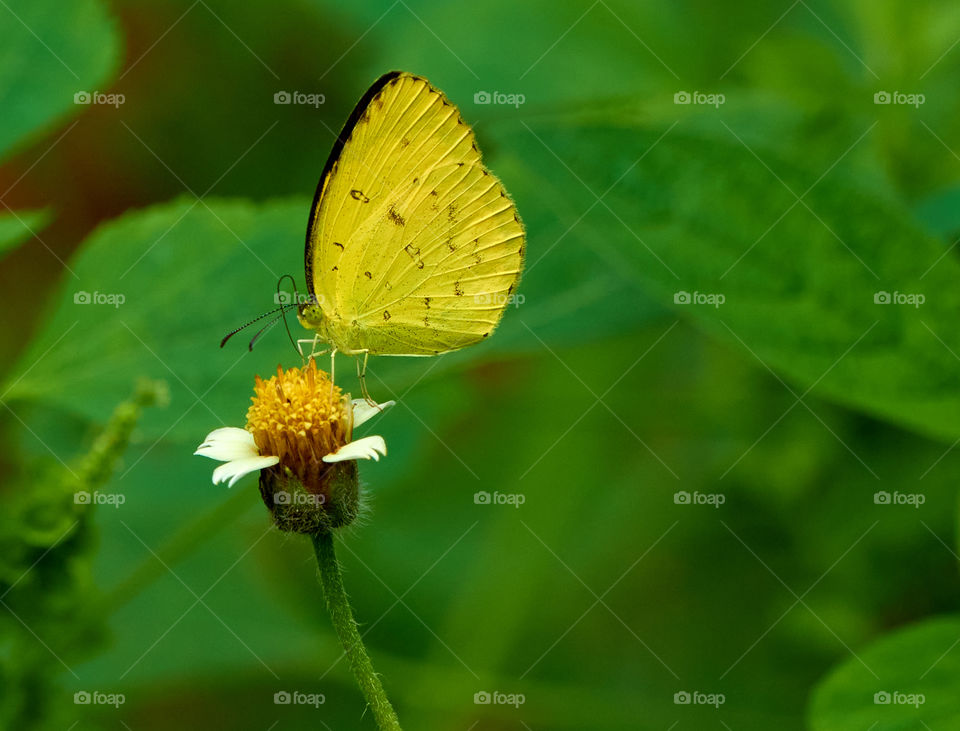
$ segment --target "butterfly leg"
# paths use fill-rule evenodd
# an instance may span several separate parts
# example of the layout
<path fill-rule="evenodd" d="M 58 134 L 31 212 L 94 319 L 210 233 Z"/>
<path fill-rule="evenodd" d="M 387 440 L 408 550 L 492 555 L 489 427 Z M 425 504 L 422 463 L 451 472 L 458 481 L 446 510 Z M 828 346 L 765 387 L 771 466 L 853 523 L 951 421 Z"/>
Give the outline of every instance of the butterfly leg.
<path fill-rule="evenodd" d="M 362 351 L 358 351 L 363 353 L 362 365 L 360 360 L 357 360 L 357 374 L 360 386 L 362 396 L 370 406 L 377 406 L 376 402 L 370 396 L 366 383 L 366 372 L 369 354 L 369 350 Z"/>
<path fill-rule="evenodd" d="M 311 358 L 326 354 L 330 348 L 317 351 L 317 346 L 320 342 L 319 335 L 315 335 L 313 338 L 303 339 L 298 339 L 296 342 L 298 351 L 304 364 Z M 303 350 L 304 343 L 310 343 L 310 355 L 304 355 Z"/>

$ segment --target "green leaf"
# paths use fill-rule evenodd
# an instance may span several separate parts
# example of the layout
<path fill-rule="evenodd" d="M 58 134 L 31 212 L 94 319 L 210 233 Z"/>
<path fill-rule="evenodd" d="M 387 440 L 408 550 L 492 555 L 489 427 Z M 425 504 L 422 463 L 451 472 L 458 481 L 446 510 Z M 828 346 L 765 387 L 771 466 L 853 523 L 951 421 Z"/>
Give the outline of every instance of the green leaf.
<path fill-rule="evenodd" d="M 0 84 L 0 157 L 6 156 L 12 148 L 69 113 L 75 113 L 85 108 L 74 103 L 74 94 L 100 91 L 115 67 L 119 54 L 119 40 L 114 23 L 99 0 L 11 0 L 0 7 Z"/>
<path fill-rule="evenodd" d="M 21 244 L 28 240 L 36 231 L 43 228 L 49 221 L 48 212 L 41 210 L 6 212 L 0 213 L 0 259 Z"/>
<path fill-rule="evenodd" d="M 928 620 L 889 635 L 845 662 L 829 674 L 814 691 L 809 710 L 810 725 L 813 731 L 835 731 L 870 728 L 874 731 L 960 727 L 960 706 L 956 703 L 960 687 L 960 653 L 954 651 L 960 631 L 960 617 L 952 616 Z"/>
<path fill-rule="evenodd" d="M 597 266 L 614 266 L 638 281 L 653 299 L 730 344 L 751 361 L 755 357 L 805 389 L 816 387 L 818 394 L 930 435 L 950 440 L 960 437 L 960 333 L 955 326 L 960 300 L 960 262 L 914 221 L 900 202 L 844 173 L 843 150 L 857 141 L 856 136 L 838 146 L 834 169 L 814 169 L 753 144 L 749 149 L 717 119 L 713 135 L 680 122 L 676 128 L 613 125 L 582 127 L 546 122 L 516 132 L 509 147 L 524 157 L 527 190 L 551 190 L 564 197 L 570 217 L 582 217 L 573 233 L 545 257 L 564 259 L 588 242 L 611 251 Z M 723 304 L 677 304 L 674 298 L 685 292 L 723 296 Z M 921 305 L 875 303 L 884 293 L 922 296 Z M 870 148 L 869 122 L 859 144 Z"/>

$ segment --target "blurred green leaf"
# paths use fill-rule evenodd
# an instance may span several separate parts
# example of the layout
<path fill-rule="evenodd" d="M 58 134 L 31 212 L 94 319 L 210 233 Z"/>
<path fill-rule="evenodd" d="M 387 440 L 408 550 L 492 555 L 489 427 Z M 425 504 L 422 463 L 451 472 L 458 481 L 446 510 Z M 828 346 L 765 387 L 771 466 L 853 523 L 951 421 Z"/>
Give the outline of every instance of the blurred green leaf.
<path fill-rule="evenodd" d="M 528 190 L 552 187 L 565 198 L 570 217 L 578 221 L 574 231 L 544 258 L 564 258 L 586 243 L 613 249 L 606 264 L 628 270 L 655 300 L 735 347 L 749 359 L 757 358 L 801 385 L 847 405 L 949 441 L 960 437 L 960 334 L 954 325 L 960 302 L 960 263 L 915 222 L 903 205 L 844 174 L 843 150 L 859 142 L 856 137 L 843 141 L 834 168 L 812 169 L 776 150 L 741 143 L 734 130 L 717 120 L 714 134 L 675 128 L 612 125 L 584 127 L 544 122 L 516 131 L 509 148 L 523 151 Z M 722 305 L 675 303 L 682 293 L 724 296 Z M 922 305 L 876 303 L 903 295 L 920 295 Z M 859 144 L 870 146 L 869 127 L 865 126 Z M 534 250 L 530 267 L 539 266 Z"/>
<path fill-rule="evenodd" d="M 41 210 L 28 211 L 6 212 L 0 214 L 0 258 L 29 239 L 35 231 L 44 227 L 49 220 L 48 212 Z"/>
<path fill-rule="evenodd" d="M 827 676 L 814 691 L 809 714 L 812 731 L 838 731 L 857 728 L 887 731 L 911 729 L 960 727 L 960 707 L 957 703 L 958 681 L 960 674 L 960 654 L 953 652 L 960 632 L 960 617 L 943 617 L 926 621 L 891 634 L 849 659 Z"/>
<path fill-rule="evenodd" d="M 4 110 L 0 122 L 0 157 L 6 156 L 14 146 L 60 118 L 84 108 L 75 103 L 75 94 L 100 91 L 117 63 L 120 42 L 114 23 L 99 0 L 11 0 L 0 8 L 0 37 L 4 38 L 0 52 L 0 109 Z"/>
<path fill-rule="evenodd" d="M 942 237 L 951 239 L 951 243 L 960 229 L 960 186 L 955 185 L 930 195 L 918 202 L 915 207 L 915 212 L 918 218 L 928 226 L 932 232 Z"/>

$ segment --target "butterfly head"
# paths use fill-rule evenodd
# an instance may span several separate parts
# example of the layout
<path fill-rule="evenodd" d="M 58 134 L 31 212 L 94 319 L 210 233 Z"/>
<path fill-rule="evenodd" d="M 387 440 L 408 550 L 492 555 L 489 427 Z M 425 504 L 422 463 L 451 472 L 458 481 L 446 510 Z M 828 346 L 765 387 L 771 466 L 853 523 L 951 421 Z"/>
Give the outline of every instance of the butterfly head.
<path fill-rule="evenodd" d="M 298 320 L 303 327 L 309 330 L 318 331 L 322 331 L 326 320 L 325 316 L 322 309 L 316 299 L 311 297 L 309 301 L 300 303 L 297 314 Z"/>

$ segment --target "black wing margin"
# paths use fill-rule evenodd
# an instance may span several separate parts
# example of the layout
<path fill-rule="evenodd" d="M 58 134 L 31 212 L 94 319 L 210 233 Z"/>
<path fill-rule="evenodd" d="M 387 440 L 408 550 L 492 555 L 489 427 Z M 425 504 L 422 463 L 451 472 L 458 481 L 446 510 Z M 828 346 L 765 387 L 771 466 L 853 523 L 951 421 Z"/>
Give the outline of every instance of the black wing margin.
<path fill-rule="evenodd" d="M 307 290 L 311 295 L 315 295 L 313 284 L 312 268 L 311 243 L 316 210 L 319 204 L 328 177 L 334 165 L 339 158 L 346 143 L 349 139 L 355 126 L 375 96 L 391 81 L 401 76 L 404 72 L 398 71 L 391 71 L 379 77 L 369 88 L 360 99 L 349 116 L 335 141 L 321 174 L 310 210 L 306 235 L 304 259 Z"/>

